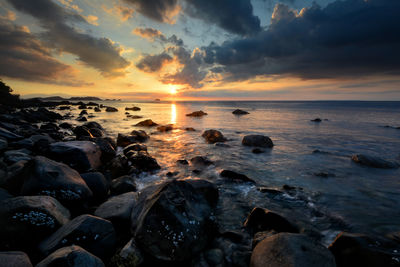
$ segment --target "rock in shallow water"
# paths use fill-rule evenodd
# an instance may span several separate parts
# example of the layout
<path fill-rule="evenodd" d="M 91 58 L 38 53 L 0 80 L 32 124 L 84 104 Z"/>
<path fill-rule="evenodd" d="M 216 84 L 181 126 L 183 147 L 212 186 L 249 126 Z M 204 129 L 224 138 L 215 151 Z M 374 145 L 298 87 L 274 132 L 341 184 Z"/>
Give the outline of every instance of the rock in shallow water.
<path fill-rule="evenodd" d="M 246 182 L 255 183 L 255 181 L 249 178 L 245 175 L 228 170 L 223 170 L 220 174 L 221 177 L 228 179 L 235 182 Z"/>
<path fill-rule="evenodd" d="M 106 110 L 104 111 L 109 112 L 118 112 L 118 109 L 113 107 L 106 107 Z"/>
<path fill-rule="evenodd" d="M 274 145 L 272 141 L 269 137 L 261 135 L 246 135 L 242 140 L 242 145 L 247 146 L 252 146 L 265 147 L 272 148 Z"/>
<path fill-rule="evenodd" d="M 398 168 L 399 164 L 397 163 L 388 161 L 381 158 L 362 154 L 352 155 L 352 160 L 356 163 L 370 167 L 377 168 L 389 169 Z"/>
<path fill-rule="evenodd" d="M 203 132 L 202 137 L 205 138 L 206 142 L 212 144 L 219 142 L 223 142 L 227 141 L 227 140 L 220 131 L 211 129 L 212 130 L 205 130 L 207 131 Z"/>
<path fill-rule="evenodd" d="M 218 198 L 218 190 L 215 185 L 204 180 L 172 180 L 146 191 L 139 195 L 138 205 L 135 206 L 132 213 L 132 231 L 138 245 L 144 250 L 152 256 L 158 259 L 168 261 L 183 261 L 188 260 L 205 248 L 206 245 L 213 232 L 213 211 Z"/>
<path fill-rule="evenodd" d="M 4 200 L 0 203 L 0 248 L 3 249 L 7 247 L 12 249 L 28 247 L 31 245 L 39 242 L 65 224 L 69 221 L 70 214 L 68 210 L 61 205 L 56 199 L 48 196 L 21 196 L 19 197 L 11 198 Z"/>
<path fill-rule="evenodd" d="M 334 256 L 325 247 L 304 235 L 288 233 L 280 233 L 267 238 L 260 242 L 253 251 L 251 256 L 250 267 L 305 267 L 336 267 Z"/>
<path fill-rule="evenodd" d="M 201 110 L 200 111 L 196 111 L 188 114 L 186 114 L 186 116 L 193 117 L 201 117 L 207 115 L 209 115 Z"/>
<path fill-rule="evenodd" d="M 110 191 L 112 195 L 119 195 L 124 193 L 136 191 L 136 185 L 135 181 L 133 177 L 129 175 L 125 175 L 123 176 L 122 176 L 112 180 L 111 182 Z"/>
<path fill-rule="evenodd" d="M 51 254 L 43 260 L 36 265 L 36 267 L 79 267 L 104 267 L 104 263 L 97 257 L 78 246 L 72 245 L 72 246 L 60 248 Z"/>
<path fill-rule="evenodd" d="M 153 127 L 158 125 L 158 124 L 154 122 L 150 119 L 149 119 L 142 121 L 136 124 L 135 126 L 149 127 Z"/>
<path fill-rule="evenodd" d="M 248 112 L 243 110 L 237 109 L 232 112 L 234 115 L 245 115 L 250 113 Z"/>

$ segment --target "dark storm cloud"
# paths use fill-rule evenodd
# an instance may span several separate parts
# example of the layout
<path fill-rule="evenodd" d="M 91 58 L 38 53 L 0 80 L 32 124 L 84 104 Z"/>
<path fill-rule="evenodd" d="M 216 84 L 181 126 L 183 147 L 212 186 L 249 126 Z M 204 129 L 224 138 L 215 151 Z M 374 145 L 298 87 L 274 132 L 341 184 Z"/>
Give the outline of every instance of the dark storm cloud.
<path fill-rule="evenodd" d="M 173 59 L 171 56 L 164 52 L 163 53 L 154 55 L 145 55 L 136 65 L 136 67 L 143 71 L 148 72 L 156 72 L 162 69 L 163 66 L 168 63 L 172 61 Z"/>
<path fill-rule="evenodd" d="M 399 73 L 400 67 L 400 15 L 400 1 L 394 0 L 347 0 L 345 1 L 336 1 L 324 8 L 320 7 L 316 4 L 297 13 L 284 4 L 279 4 L 275 7 L 269 28 L 254 36 L 225 42 L 221 46 L 213 43 L 203 48 L 206 54 L 204 62 L 222 67 L 227 78 L 234 80 L 247 79 L 259 75 L 292 75 L 307 79 L 351 77 L 366 75 L 374 75 Z"/>
<path fill-rule="evenodd" d="M 179 38 L 174 34 L 168 38 L 158 30 L 153 28 L 137 28 L 133 30 L 133 33 L 144 38 L 146 38 L 152 41 L 158 40 L 162 43 L 170 43 L 178 46 L 182 46 L 183 44 L 183 40 Z"/>
<path fill-rule="evenodd" d="M 71 67 L 60 62 L 52 57 L 50 51 L 34 36 L 30 33 L 26 27 L 17 26 L 10 22 L 0 18 L 0 56 L 1 60 L 0 69 L 0 76 L 14 78 L 36 82 L 59 84 L 74 86 L 89 85 L 75 79 Z"/>
<path fill-rule="evenodd" d="M 78 14 L 67 10 L 49 0 L 8 0 L 17 10 L 31 15 L 36 18 L 41 22 L 41 26 L 46 30 L 41 37 L 46 41 L 47 45 L 62 52 L 67 52 L 76 55 L 80 61 L 98 70 L 105 76 L 119 76 L 125 74 L 124 69 L 129 66 L 129 62 L 124 59 L 120 54 L 122 49 L 106 38 L 97 38 L 85 33 L 81 33 L 67 23 L 77 22 L 86 23 L 86 20 Z"/>
<path fill-rule="evenodd" d="M 178 0 L 123 0 L 126 2 L 132 4 L 136 7 L 136 11 L 154 20 L 161 22 L 171 22 L 172 16 L 176 11 L 178 7 Z"/>

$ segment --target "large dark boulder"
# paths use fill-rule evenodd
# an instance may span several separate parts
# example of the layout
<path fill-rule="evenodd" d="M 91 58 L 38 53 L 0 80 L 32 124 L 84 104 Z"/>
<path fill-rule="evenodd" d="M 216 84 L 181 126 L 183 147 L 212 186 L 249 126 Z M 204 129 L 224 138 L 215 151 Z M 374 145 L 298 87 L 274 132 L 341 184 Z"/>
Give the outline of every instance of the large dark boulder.
<path fill-rule="evenodd" d="M 64 247 L 57 250 L 44 259 L 35 266 L 38 267 L 80 267 L 103 267 L 105 266 L 101 259 L 95 256 L 82 248 L 78 246 L 72 245 L 73 246 Z"/>
<path fill-rule="evenodd" d="M 289 233 L 278 233 L 280 234 L 273 235 L 260 242 L 254 249 L 251 256 L 250 267 L 295 267 L 299 266 L 316 267 L 335 267 L 335 259 L 328 249 L 315 241 L 304 235 Z M 363 266 L 361 265 L 353 265 L 356 266 Z"/>
<path fill-rule="evenodd" d="M 244 227 L 248 229 L 249 231 L 253 233 L 270 230 L 273 230 L 277 232 L 287 232 L 298 233 L 299 231 L 297 227 L 282 216 L 274 212 L 267 209 L 256 207 L 251 212 L 244 223 Z"/>
<path fill-rule="evenodd" d="M 14 267 L 31 267 L 33 266 L 27 254 L 21 251 L 4 251 L 0 252 L 0 266 L 7 267 L 5 266 Z"/>
<path fill-rule="evenodd" d="M 91 253 L 101 258 L 106 258 L 114 252 L 116 241 L 116 237 L 114 228 L 111 222 L 95 216 L 85 214 L 75 218 L 60 228 L 54 233 L 46 239 L 39 245 L 39 249 L 43 255 L 47 255 L 65 246 L 76 245 L 80 246 Z"/>
<path fill-rule="evenodd" d="M 136 184 L 134 178 L 130 175 L 125 175 L 123 176 L 122 176 L 112 180 L 111 183 L 110 187 L 110 191 L 112 195 L 119 195 L 124 193 L 136 191 Z"/>
<path fill-rule="evenodd" d="M 55 142 L 54 139 L 49 136 L 44 134 L 45 135 L 33 135 L 28 138 L 26 138 L 17 142 L 12 143 L 13 146 L 19 148 L 23 148 L 38 152 L 38 153 L 42 153 L 47 150 L 50 144 Z"/>
<path fill-rule="evenodd" d="M 133 136 L 137 141 L 135 142 L 146 142 L 150 137 L 145 131 L 141 130 L 137 131 L 138 130 L 133 130 L 130 134 L 130 136 Z"/>
<path fill-rule="evenodd" d="M 99 168 L 101 164 L 101 151 L 99 147 L 94 142 L 86 141 L 71 141 L 67 142 L 60 142 L 54 143 L 50 145 L 50 157 L 55 160 L 62 162 L 66 164 L 80 172 L 95 170 Z"/>
<path fill-rule="evenodd" d="M 83 126 L 89 129 L 93 129 L 94 128 L 102 130 L 104 130 L 104 128 L 98 123 L 94 121 L 86 123 Z"/>
<path fill-rule="evenodd" d="M 148 119 L 143 121 L 142 121 L 136 124 L 135 126 L 149 127 L 153 127 L 159 125 L 150 119 Z"/>
<path fill-rule="evenodd" d="M 92 139 L 93 142 L 97 144 L 100 149 L 101 153 L 101 161 L 104 163 L 108 162 L 113 159 L 116 155 L 116 152 L 112 142 L 110 142 L 109 138 L 99 137 Z"/>
<path fill-rule="evenodd" d="M 204 249 L 209 239 L 213 234 L 213 211 L 218 199 L 218 190 L 215 185 L 204 180 L 172 180 L 151 188 L 139 195 L 138 205 L 135 206 L 132 213 L 132 231 L 138 246 L 152 256 L 158 259 L 168 261 L 184 261 L 190 259 L 195 255 Z"/>
<path fill-rule="evenodd" d="M 130 153 L 128 152 L 143 151 L 147 151 L 147 146 L 145 144 L 135 143 L 130 145 L 129 145 L 124 148 L 123 151 L 123 153 L 126 155 Z"/>
<path fill-rule="evenodd" d="M 397 162 L 392 162 L 382 159 L 383 158 L 367 155 L 362 154 L 352 155 L 352 161 L 361 165 L 376 168 L 390 169 L 397 168 L 400 166 Z"/>
<path fill-rule="evenodd" d="M 92 192 L 77 171 L 72 169 L 63 163 L 59 163 L 41 156 L 34 157 L 29 173 L 24 182 L 21 190 L 21 194 L 26 195 L 48 195 L 55 198 L 68 207 L 80 206 L 92 197 Z"/>
<path fill-rule="evenodd" d="M 400 266 L 400 264 L 396 258 L 398 258 L 399 253 L 389 253 L 399 249 L 399 242 L 389 251 L 382 246 L 384 241 L 369 237 L 363 234 L 360 234 L 341 232 L 329 247 L 329 249 L 335 257 L 337 266 L 339 267 L 362 266 L 374 267 L 387 266 Z"/>
<path fill-rule="evenodd" d="M 70 215 L 69 211 L 65 208 L 54 198 L 47 196 L 19 196 L 21 197 L 10 198 L 0 202 L 0 249 L 13 249 L 26 248 L 39 242 L 49 235 L 56 231 L 60 227 L 68 222 Z"/>
<path fill-rule="evenodd" d="M 209 115 L 201 110 L 199 111 L 195 111 L 191 113 L 187 114 L 186 115 L 186 116 L 193 117 L 201 117 L 207 115 Z"/>
<path fill-rule="evenodd" d="M 7 149 L 8 145 L 8 143 L 6 139 L 5 138 L 1 138 L 0 136 L 0 152 L 5 151 L 3 150 Z"/>
<path fill-rule="evenodd" d="M 4 138 L 9 141 L 15 141 L 23 138 L 22 136 L 15 134 L 6 129 L 0 127 L 0 137 Z"/>
<path fill-rule="evenodd" d="M 212 144 L 219 142 L 224 142 L 227 140 L 220 131 L 211 129 L 212 130 L 205 130 L 207 131 L 203 132 L 202 137 L 205 138 L 206 142 Z"/>
<path fill-rule="evenodd" d="M 220 174 L 221 177 L 236 182 L 246 182 L 255 183 L 254 180 L 251 179 L 245 175 L 228 170 L 223 170 Z"/>
<path fill-rule="evenodd" d="M 82 179 L 83 179 L 93 193 L 93 198 L 94 202 L 102 201 L 107 198 L 110 185 L 108 181 L 102 173 L 98 172 L 88 172 L 90 173 L 85 173 L 81 174 Z"/>
<path fill-rule="evenodd" d="M 4 152 L 4 162 L 9 165 L 11 165 L 17 162 L 22 161 L 30 161 L 32 158 L 31 153 L 32 152 L 26 149 L 21 149 L 19 150 L 11 150 Z"/>
<path fill-rule="evenodd" d="M 139 266 L 143 263 L 144 259 L 142 252 L 138 249 L 134 240 L 135 239 L 131 239 L 117 254 L 113 256 L 111 260 L 111 264 L 112 266 L 123 267 L 135 267 Z"/>
<path fill-rule="evenodd" d="M 139 142 L 139 143 L 147 141 L 150 138 L 145 131 L 139 130 L 141 131 L 132 131 L 130 135 L 118 134 L 117 139 L 117 146 L 124 147 L 125 147 L 131 144 Z"/>
<path fill-rule="evenodd" d="M 273 143 L 271 139 L 269 137 L 261 135 L 246 135 L 242 140 L 242 145 L 247 146 L 252 146 L 265 147 L 272 148 L 274 144 Z"/>
<path fill-rule="evenodd" d="M 128 155 L 127 153 L 128 160 L 134 168 L 135 167 L 137 170 L 146 172 L 158 170 L 161 168 L 157 162 L 157 160 L 149 155 L 150 154 L 145 151 L 130 151 Z"/>

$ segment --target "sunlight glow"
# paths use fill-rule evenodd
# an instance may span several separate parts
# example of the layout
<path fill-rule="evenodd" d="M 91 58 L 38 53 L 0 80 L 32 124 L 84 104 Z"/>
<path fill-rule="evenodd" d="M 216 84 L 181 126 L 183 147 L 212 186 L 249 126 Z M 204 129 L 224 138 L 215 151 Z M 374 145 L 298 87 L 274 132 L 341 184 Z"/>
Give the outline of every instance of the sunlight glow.
<path fill-rule="evenodd" d="M 175 124 L 176 122 L 177 113 L 176 112 L 176 104 L 172 103 L 171 106 L 171 118 L 170 122 L 171 124 Z"/>
<path fill-rule="evenodd" d="M 177 93 L 177 86 L 175 85 L 169 85 L 169 90 L 170 94 L 174 95 L 175 94 Z"/>

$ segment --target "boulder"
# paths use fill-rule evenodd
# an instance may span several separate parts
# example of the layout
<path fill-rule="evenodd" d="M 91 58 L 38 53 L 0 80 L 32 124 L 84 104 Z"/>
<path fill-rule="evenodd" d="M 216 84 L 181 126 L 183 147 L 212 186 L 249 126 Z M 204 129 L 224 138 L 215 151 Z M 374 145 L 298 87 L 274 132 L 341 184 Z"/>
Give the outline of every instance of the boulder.
<path fill-rule="evenodd" d="M 131 152 L 138 151 L 147 151 L 147 146 L 143 144 L 135 143 L 130 145 L 129 145 L 124 148 L 123 152 L 126 156 L 129 152 L 133 151 Z"/>
<path fill-rule="evenodd" d="M 150 119 L 148 119 L 143 121 L 142 121 L 136 124 L 135 126 L 150 127 L 157 126 L 158 124 L 154 122 Z"/>
<path fill-rule="evenodd" d="M 116 241 L 116 237 L 114 228 L 111 222 L 95 216 L 85 214 L 75 218 L 60 228 L 54 233 L 46 239 L 40 243 L 39 248 L 40 252 L 46 256 L 63 247 L 73 245 L 77 245 L 97 256 L 101 258 L 106 258 L 114 252 Z"/>
<path fill-rule="evenodd" d="M 101 151 L 99 147 L 94 143 L 89 141 L 70 141 L 68 142 L 57 142 L 50 145 L 50 157 L 55 160 L 62 162 L 66 164 L 80 172 L 95 170 L 99 168 L 101 164 Z"/>
<path fill-rule="evenodd" d="M 82 110 L 79 114 L 79 116 L 88 115 L 88 112 L 86 110 Z"/>
<path fill-rule="evenodd" d="M 52 123 L 45 123 L 40 126 L 40 130 L 47 132 L 53 132 L 51 131 L 55 132 L 59 130 L 60 128 L 56 125 L 58 124 Z"/>
<path fill-rule="evenodd" d="M 134 130 L 129 134 L 132 136 L 138 141 L 136 142 L 146 142 L 150 137 L 145 131 L 141 130 L 137 131 L 138 130 Z"/>
<path fill-rule="evenodd" d="M 134 119 L 138 119 L 143 118 L 143 116 L 135 115 L 127 115 L 127 118 Z"/>
<path fill-rule="evenodd" d="M 92 195 L 92 193 L 85 182 L 81 177 L 78 172 L 72 169 L 63 163 L 59 163 L 41 156 L 36 156 L 33 161 L 28 174 L 24 182 L 21 190 L 21 194 L 26 195 L 48 195 L 55 198 L 65 205 L 71 207 L 78 205 L 80 206 L 85 203 Z"/>
<path fill-rule="evenodd" d="M 0 253 L 0 266 L 2 266 L 7 267 L 5 266 L 14 267 L 31 267 L 33 266 L 27 254 L 21 251 L 3 251 L 1 252 Z"/>
<path fill-rule="evenodd" d="M 205 138 L 206 142 L 212 144 L 219 142 L 224 142 L 227 140 L 220 131 L 211 129 L 212 130 L 205 130 L 207 131 L 203 132 L 202 137 Z"/>
<path fill-rule="evenodd" d="M 125 267 L 135 267 L 139 266 L 143 263 L 144 259 L 142 254 L 140 250 L 138 249 L 134 240 L 135 239 L 131 239 L 117 254 L 112 257 L 111 262 L 112 266 Z"/>
<path fill-rule="evenodd" d="M 146 192 L 139 193 L 138 205 L 135 206 L 132 213 L 132 230 L 135 239 L 139 247 L 155 258 L 167 261 L 184 261 L 190 259 L 204 249 L 214 232 L 213 211 L 218 199 L 218 188 L 213 184 L 204 180 L 173 180 L 151 188 L 148 188 Z"/>
<path fill-rule="evenodd" d="M 221 177 L 228 179 L 235 182 L 246 182 L 255 183 L 254 180 L 253 180 L 249 178 L 245 175 L 228 170 L 223 170 L 220 174 Z"/>
<path fill-rule="evenodd" d="M 9 141 L 16 141 L 23 138 L 22 136 L 15 134 L 4 128 L 0 127 L 0 137 L 1 137 Z"/>
<path fill-rule="evenodd" d="M 124 147 L 125 147 L 131 144 L 139 142 L 145 142 L 150 138 L 145 131 L 140 131 L 142 130 L 138 131 L 133 131 L 132 130 L 131 135 L 118 134 L 117 141 L 117 146 Z"/>
<path fill-rule="evenodd" d="M 335 260 L 332 254 L 325 247 L 304 235 L 288 233 L 280 233 L 269 237 L 260 242 L 255 248 L 252 253 L 250 263 L 250 267 L 293 267 L 297 266 L 318 267 L 324 266 L 327 267 L 335 267 Z"/>
<path fill-rule="evenodd" d="M 83 126 L 89 129 L 93 129 L 94 128 L 102 130 L 104 130 L 104 128 L 98 123 L 94 121 L 86 123 Z"/>
<path fill-rule="evenodd" d="M 173 124 L 170 124 L 166 125 L 158 126 L 157 129 L 159 132 L 165 132 L 172 131 L 173 129 Z"/>
<path fill-rule="evenodd" d="M 233 111 L 232 114 L 237 115 L 245 115 L 250 113 L 248 112 L 243 110 L 237 109 Z"/>
<path fill-rule="evenodd" d="M 94 107 L 94 111 L 97 112 L 101 112 L 101 109 L 98 107 Z"/>
<path fill-rule="evenodd" d="M 9 165 L 11 165 L 17 162 L 22 161 L 30 161 L 32 157 L 30 154 L 32 152 L 26 149 L 21 149 L 19 150 L 11 150 L 4 152 L 4 162 Z"/>
<path fill-rule="evenodd" d="M 43 135 L 33 135 L 28 138 L 12 143 L 13 146 L 19 148 L 23 148 L 43 153 L 43 152 L 47 150 L 47 149 L 50 144 L 55 142 L 54 139 L 49 136 L 45 134 Z"/>
<path fill-rule="evenodd" d="M 73 126 L 69 123 L 65 122 L 62 123 L 58 126 L 63 129 L 72 129 Z"/>
<path fill-rule="evenodd" d="M 101 162 L 105 163 L 110 161 L 111 160 L 116 156 L 116 152 L 112 144 L 108 138 L 101 137 L 97 137 L 97 138 L 92 139 L 93 142 L 97 144 L 97 145 L 100 149 L 101 153 Z"/>
<path fill-rule="evenodd" d="M 319 118 L 316 118 L 311 120 L 313 122 L 321 123 L 319 122 L 323 121 Z"/>
<path fill-rule="evenodd" d="M 133 177 L 129 175 L 125 175 L 120 177 L 119 177 L 111 181 L 110 191 L 112 195 L 119 195 L 127 192 L 131 192 L 136 191 L 136 185 L 135 181 Z"/>
<path fill-rule="evenodd" d="M 0 152 L 5 150 L 6 148 L 7 150 L 8 144 L 8 143 L 6 139 L 2 138 L 0 138 Z"/>
<path fill-rule="evenodd" d="M 109 183 L 102 173 L 98 172 L 88 172 L 90 173 L 85 173 L 81 174 L 82 179 L 83 179 L 93 193 L 93 199 L 95 202 L 102 201 L 107 198 L 109 189 Z"/>
<path fill-rule="evenodd" d="M 190 163 L 188 161 L 184 159 L 179 159 L 181 160 L 177 160 L 177 163 L 183 165 L 187 165 Z"/>
<path fill-rule="evenodd" d="M 140 111 L 142 109 L 138 107 L 126 107 L 125 110 L 138 111 Z"/>
<path fill-rule="evenodd" d="M 205 167 L 213 164 L 213 162 L 206 157 L 200 156 L 196 156 L 191 159 L 190 160 L 191 164 L 198 167 Z"/>
<path fill-rule="evenodd" d="M 265 147 L 272 148 L 274 144 L 273 143 L 271 139 L 269 137 L 261 135 L 246 135 L 242 140 L 242 145 L 247 146 L 252 146 Z"/>
<path fill-rule="evenodd" d="M 184 129 L 187 131 L 197 131 L 192 127 L 188 127 Z"/>
<path fill-rule="evenodd" d="M 188 114 L 186 114 L 186 116 L 193 117 L 201 117 L 207 115 L 209 115 L 201 110 L 200 111 L 196 111 Z"/>
<path fill-rule="evenodd" d="M 131 164 L 135 168 L 140 171 L 147 171 L 145 172 L 158 170 L 161 168 L 157 162 L 157 160 L 149 155 L 149 153 L 145 151 L 130 151 L 129 153 L 128 160 Z"/>
<path fill-rule="evenodd" d="M 378 157 L 367 155 L 362 154 L 352 155 L 352 161 L 361 165 L 362 165 L 374 168 L 378 168 L 389 169 L 398 168 L 399 164 L 395 162 L 391 162 Z"/>
<path fill-rule="evenodd" d="M 88 137 L 90 138 L 94 138 L 93 137 L 90 132 L 88 128 L 84 126 L 77 126 L 72 130 L 76 136 L 78 140 Z"/>
<path fill-rule="evenodd" d="M 63 267 L 103 267 L 105 266 L 101 259 L 97 257 L 80 247 L 75 245 L 71 245 L 73 246 L 63 247 L 57 250 L 44 259 L 35 266 L 38 267 L 54 267 L 58 266 Z"/>
<path fill-rule="evenodd" d="M 137 199 L 137 193 L 133 192 L 128 192 L 126 193 L 112 197 L 102 204 L 95 210 L 94 215 L 107 220 L 111 221 L 115 227 L 116 230 L 124 229 L 129 228 L 131 218 L 132 208 L 136 205 Z"/>
<path fill-rule="evenodd" d="M 69 211 L 65 208 L 54 198 L 47 196 L 21 196 L 19 197 L 11 198 L 4 200 L 0 203 L 0 236 L 2 237 L 0 240 L 0 248 L 7 248 L 12 249 L 27 248 L 39 242 L 49 235 L 56 231 L 60 227 L 68 222 L 70 215 Z"/>
<path fill-rule="evenodd" d="M 388 252 L 388 251 L 381 247 L 383 242 L 367 236 L 363 234 L 341 232 L 329 247 L 329 250 L 333 253 L 338 267 L 363 266 L 375 267 L 384 266 L 398 266 L 400 265 L 398 260 L 399 254 L 396 255 Z M 398 249 L 398 243 L 391 250 L 391 252 Z"/>
<path fill-rule="evenodd" d="M 255 233 L 269 230 L 273 230 L 277 232 L 285 232 L 298 233 L 299 231 L 297 227 L 290 222 L 285 218 L 277 213 L 274 212 L 267 209 L 256 207 L 251 212 L 244 223 L 244 227 L 248 229 L 250 232 Z"/>
<path fill-rule="evenodd" d="M 113 107 L 106 107 L 106 110 L 104 111 L 109 112 L 118 112 L 118 109 Z"/>

